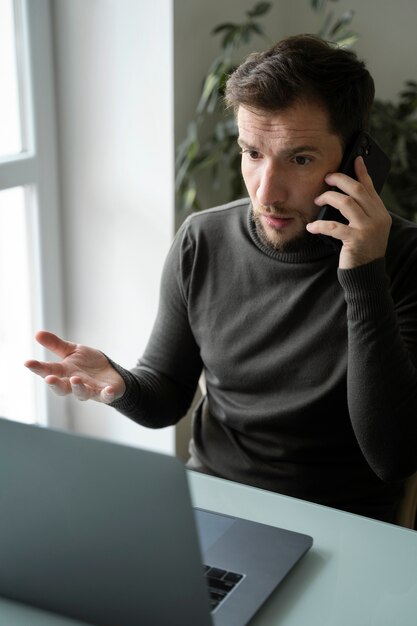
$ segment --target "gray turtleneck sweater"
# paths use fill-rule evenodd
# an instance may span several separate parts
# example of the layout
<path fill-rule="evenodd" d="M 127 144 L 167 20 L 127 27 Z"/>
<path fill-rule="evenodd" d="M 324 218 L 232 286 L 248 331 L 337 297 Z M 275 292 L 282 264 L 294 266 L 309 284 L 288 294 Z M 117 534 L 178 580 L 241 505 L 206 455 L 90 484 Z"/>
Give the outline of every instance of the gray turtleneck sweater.
<path fill-rule="evenodd" d="M 417 226 L 394 216 L 386 257 L 350 270 L 338 270 L 338 252 L 321 237 L 315 237 L 303 251 L 283 254 L 264 245 L 257 236 L 248 199 L 192 215 L 179 230 L 168 255 L 163 274 L 158 315 L 145 354 L 131 372 L 113 363 L 128 385 L 124 396 L 113 405 L 123 414 L 148 427 L 157 428 L 175 423 L 187 412 L 203 369 L 208 389 L 194 416 L 189 467 L 218 476 L 392 522 L 402 490 L 403 479 L 417 469 Z"/>

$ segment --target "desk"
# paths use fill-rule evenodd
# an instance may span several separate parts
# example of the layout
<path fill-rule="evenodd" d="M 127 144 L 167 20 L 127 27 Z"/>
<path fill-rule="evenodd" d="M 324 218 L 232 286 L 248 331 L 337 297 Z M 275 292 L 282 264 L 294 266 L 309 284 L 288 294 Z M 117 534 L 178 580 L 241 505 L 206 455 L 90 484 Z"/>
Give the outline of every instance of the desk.
<path fill-rule="evenodd" d="M 417 532 L 284 496 L 190 472 L 189 478 L 194 506 L 201 507 L 308 534 L 314 537 L 314 545 L 260 611 L 250 626 L 417 626 Z"/>
<path fill-rule="evenodd" d="M 313 535 L 314 545 L 260 611 L 250 626 L 415 626 L 417 622 L 417 532 L 401 528 L 298 500 L 192 472 L 188 472 L 193 505 Z M 80 626 L 81 622 L 50 614 L 0 599 L 0 626 Z"/>

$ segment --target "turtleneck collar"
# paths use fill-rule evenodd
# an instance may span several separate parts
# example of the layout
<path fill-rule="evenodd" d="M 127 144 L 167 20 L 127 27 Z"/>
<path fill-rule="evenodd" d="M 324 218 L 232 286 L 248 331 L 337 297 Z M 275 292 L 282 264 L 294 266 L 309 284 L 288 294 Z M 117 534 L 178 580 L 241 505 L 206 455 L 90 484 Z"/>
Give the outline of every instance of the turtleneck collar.
<path fill-rule="evenodd" d="M 288 252 L 275 250 L 275 249 L 265 244 L 259 237 L 253 217 L 251 204 L 249 202 L 249 207 L 247 215 L 247 223 L 250 236 L 254 244 L 264 253 L 270 257 L 286 263 L 304 263 L 318 260 L 336 254 L 337 250 L 335 246 L 330 242 L 326 241 L 325 237 L 317 236 L 312 243 L 301 250 Z"/>

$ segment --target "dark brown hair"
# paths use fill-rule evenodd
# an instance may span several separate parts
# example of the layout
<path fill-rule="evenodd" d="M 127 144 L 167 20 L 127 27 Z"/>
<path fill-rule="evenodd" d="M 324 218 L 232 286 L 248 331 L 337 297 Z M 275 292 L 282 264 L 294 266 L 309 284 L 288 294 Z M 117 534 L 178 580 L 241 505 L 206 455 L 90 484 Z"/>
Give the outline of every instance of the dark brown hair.
<path fill-rule="evenodd" d="M 284 39 L 268 50 L 260 53 L 252 53 L 230 76 L 226 85 L 225 97 L 227 105 L 237 111 L 240 105 L 250 108 L 272 111 L 285 110 L 298 101 L 311 102 L 324 106 L 328 113 L 331 130 L 340 136 L 344 144 L 348 142 L 355 131 L 367 129 L 370 111 L 375 93 L 374 82 L 364 63 L 358 59 L 354 52 L 328 43 L 317 37 L 310 35 L 299 35 Z"/>

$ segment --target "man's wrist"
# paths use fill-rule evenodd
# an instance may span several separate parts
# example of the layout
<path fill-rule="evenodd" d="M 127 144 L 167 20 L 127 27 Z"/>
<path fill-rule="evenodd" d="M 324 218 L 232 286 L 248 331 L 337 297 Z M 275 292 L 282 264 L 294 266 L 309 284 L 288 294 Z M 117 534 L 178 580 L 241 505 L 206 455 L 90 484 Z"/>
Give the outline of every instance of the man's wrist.
<path fill-rule="evenodd" d="M 348 269 L 338 269 L 338 279 L 345 292 L 345 298 L 348 305 L 348 318 L 353 319 L 374 318 L 379 317 L 384 310 L 392 309 L 392 302 L 389 291 L 390 282 L 385 270 L 385 258 L 379 258 L 369 263 Z"/>

